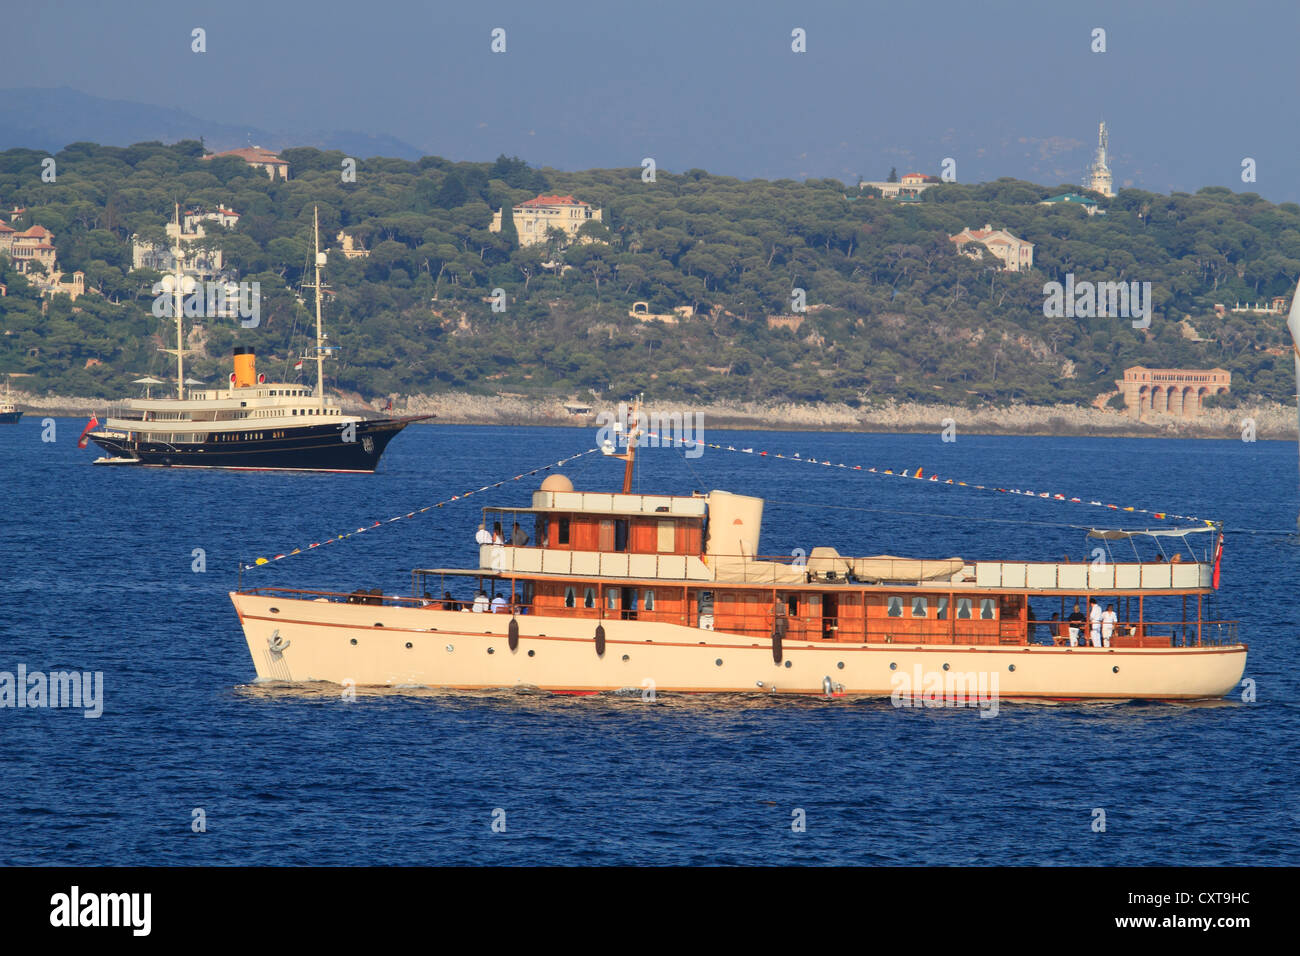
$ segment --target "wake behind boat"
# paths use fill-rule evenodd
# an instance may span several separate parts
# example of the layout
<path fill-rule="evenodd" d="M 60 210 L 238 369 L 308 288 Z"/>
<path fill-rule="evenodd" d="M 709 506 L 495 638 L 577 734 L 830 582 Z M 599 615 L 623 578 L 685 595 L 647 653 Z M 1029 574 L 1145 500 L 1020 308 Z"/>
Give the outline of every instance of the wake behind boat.
<path fill-rule="evenodd" d="M 269 382 L 257 370 L 253 347 L 235 347 L 229 388 L 190 390 L 184 374 L 183 297 L 186 278 L 178 270 L 163 281 L 174 297 L 177 348 L 164 350 L 177 355 L 176 397 L 127 400 L 119 412 L 107 416 L 103 426 L 93 417 L 78 443 L 83 448 L 89 439 L 110 454 L 94 464 L 250 470 L 282 470 L 373 473 L 387 445 L 406 425 L 434 417 L 430 415 L 370 419 L 344 414 L 339 404 L 324 393 L 323 362 L 333 350 L 326 342 L 321 311 L 321 270 L 326 258 L 320 250 L 317 217 L 315 267 L 316 347 L 303 358 L 316 363 L 316 388 L 293 382 Z"/>

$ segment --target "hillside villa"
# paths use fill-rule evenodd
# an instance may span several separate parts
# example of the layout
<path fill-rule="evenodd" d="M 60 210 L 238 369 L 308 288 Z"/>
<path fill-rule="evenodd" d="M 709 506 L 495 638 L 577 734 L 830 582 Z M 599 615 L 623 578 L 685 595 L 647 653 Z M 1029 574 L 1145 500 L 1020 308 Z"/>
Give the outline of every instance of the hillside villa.
<path fill-rule="evenodd" d="M 950 240 L 956 244 L 957 252 L 977 259 L 982 258 L 985 249 L 1002 262 L 1001 271 L 1022 272 L 1032 268 L 1034 244 L 1021 239 L 1002 229 L 995 230 L 987 223 L 983 229 L 973 230 L 966 226 L 958 235 L 950 236 Z"/>
<path fill-rule="evenodd" d="M 568 195 L 540 195 L 511 208 L 513 221 L 521 246 L 529 246 L 546 242 L 548 229 L 555 228 L 561 230 L 569 242 L 577 238 L 580 228 L 589 221 L 602 221 L 602 210 Z M 496 233 L 501 232 L 503 213 L 502 209 L 494 213 L 489 230 Z"/>
<path fill-rule="evenodd" d="M 257 146 L 251 146 L 207 155 L 202 158 L 208 160 L 218 157 L 235 157 L 243 160 L 251 167 L 265 170 L 271 179 L 279 178 L 287 180 L 289 176 L 289 163 L 279 157 L 276 153 Z"/>

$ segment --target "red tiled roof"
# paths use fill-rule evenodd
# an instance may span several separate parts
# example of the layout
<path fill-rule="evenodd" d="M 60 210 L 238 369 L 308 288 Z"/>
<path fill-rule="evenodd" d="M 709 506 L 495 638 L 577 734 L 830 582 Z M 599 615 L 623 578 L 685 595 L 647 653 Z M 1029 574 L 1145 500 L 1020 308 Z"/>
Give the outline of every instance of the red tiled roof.
<path fill-rule="evenodd" d="M 0 232 L 15 232 L 15 230 L 7 224 L 3 222 L 0 222 Z"/>
<path fill-rule="evenodd" d="M 577 200 L 571 195 L 562 196 L 554 195 L 539 195 L 538 197 L 526 201 L 520 204 L 522 207 L 537 206 L 571 205 L 586 206 L 590 204 Z"/>
<path fill-rule="evenodd" d="M 260 147 L 246 147 L 226 151 L 203 157 L 208 160 L 214 156 L 222 157 L 229 156 L 236 157 L 250 163 L 259 163 L 277 165 L 288 165 L 288 162 L 280 158 L 273 152 Z"/>
<path fill-rule="evenodd" d="M 53 236 L 50 232 L 42 226 L 35 225 L 17 235 L 21 236 L 35 238 L 43 238 Z"/>

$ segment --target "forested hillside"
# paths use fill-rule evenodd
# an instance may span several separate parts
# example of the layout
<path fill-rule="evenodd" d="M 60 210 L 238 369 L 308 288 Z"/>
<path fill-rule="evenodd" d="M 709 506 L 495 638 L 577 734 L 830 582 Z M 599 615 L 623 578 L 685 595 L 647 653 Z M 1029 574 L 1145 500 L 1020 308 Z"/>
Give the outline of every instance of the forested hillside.
<path fill-rule="evenodd" d="M 256 345 L 267 373 L 286 374 L 310 324 L 311 298 L 298 296 L 309 257 L 312 206 L 320 205 L 322 242 L 334 247 L 341 227 L 372 251 L 368 259 L 329 258 L 327 322 L 342 359 L 328 366 L 331 384 L 371 397 L 453 389 L 553 394 L 645 392 L 665 400 L 766 399 L 868 403 L 891 398 L 952 404 L 1090 402 L 1131 364 L 1229 368 L 1235 394 L 1283 400 L 1294 393 L 1282 316 L 1213 315 L 1212 304 L 1290 296 L 1300 272 L 1300 207 L 1216 188 L 1169 196 L 1125 189 L 1095 218 L 1074 206 L 1038 206 L 1039 200 L 1075 188 L 1018 182 L 936 186 L 911 205 L 857 195 L 856 185 L 829 180 L 741 181 L 693 170 L 643 183 L 640 168 L 562 173 L 502 157 L 494 163 L 377 159 L 359 161 L 355 183 L 341 182 L 342 153 L 286 149 L 293 177 L 282 183 L 232 157 L 204 160 L 199 142 L 115 148 L 77 143 L 57 154 L 57 182 L 41 182 L 41 152 L 0 152 L 0 208 L 28 207 L 29 219 L 54 231 L 61 270 L 83 269 L 96 295 L 43 299 L 0 257 L 0 372 L 30 372 L 25 388 L 64 394 L 109 395 L 130 393 L 129 380 L 173 367 L 156 351 L 167 324 L 151 315 L 153 272 L 130 272 L 130 235 L 159 236 L 174 207 L 231 207 L 243 216 L 230 234 L 209 230 L 241 277 L 262 283 L 262 323 L 248 330 L 229 320 L 208 320 L 193 342 L 205 351 L 189 360 L 199 379 L 224 380 L 231 344 Z M 511 230 L 488 232 L 491 213 L 543 192 L 569 194 L 603 208 L 604 223 L 587 226 L 593 242 L 520 248 Z M 1081 280 L 1152 282 L 1156 316 L 1145 332 L 1115 318 L 1045 318 L 1043 284 L 1069 272 Z M 1035 243 L 1033 271 L 1017 276 L 957 254 L 947 235 L 987 223 Z M 637 299 L 661 314 L 687 304 L 698 314 L 672 327 L 627 316 Z M 790 314 L 792 288 L 805 289 L 808 308 L 798 329 L 768 326 L 768 316 Z M 489 298 L 496 287 L 508 295 L 505 313 L 493 313 Z"/>

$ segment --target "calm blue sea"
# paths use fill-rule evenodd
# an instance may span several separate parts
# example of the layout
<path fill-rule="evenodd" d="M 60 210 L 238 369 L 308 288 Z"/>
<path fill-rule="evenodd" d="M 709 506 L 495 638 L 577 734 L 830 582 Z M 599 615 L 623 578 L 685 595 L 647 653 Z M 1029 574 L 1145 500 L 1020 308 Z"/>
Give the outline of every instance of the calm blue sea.
<path fill-rule="evenodd" d="M 228 596 L 238 562 L 282 552 L 423 506 L 594 445 L 590 429 L 414 426 L 393 441 L 377 476 L 280 475 L 96 468 L 75 442 L 83 421 L 58 419 L 56 442 L 43 442 L 39 418 L 0 429 L 4 506 L 0 532 L 0 669 L 103 671 L 104 715 L 88 720 L 78 711 L 0 709 L 0 862 L 11 864 L 1297 864 L 1297 647 L 1300 552 L 1295 534 L 1228 534 L 1218 614 L 1241 621 L 1258 699 L 1197 704 L 1005 705 L 993 720 L 970 710 L 895 710 L 885 701 L 564 697 L 500 694 L 363 693 L 347 704 L 333 687 L 287 690 L 258 684 Z M 1107 439 L 908 436 L 717 432 L 708 440 L 869 466 L 934 470 L 946 477 L 1224 519 L 1229 529 L 1295 532 L 1298 457 L 1294 443 Z M 1122 513 L 711 450 L 693 461 L 668 448 L 645 452 L 639 491 L 726 489 L 768 497 L 762 550 L 775 554 L 826 543 L 852 553 L 1043 559 L 1090 553 L 1078 524 L 1136 519 Z M 472 564 L 479 506 L 527 503 L 537 477 L 252 572 L 245 580 L 277 585 L 405 592 L 411 566 Z M 568 471 L 579 488 L 614 490 L 622 467 L 590 455 Z M 207 832 L 193 833 L 194 810 L 203 810 Z M 505 832 L 493 832 L 494 810 L 504 810 Z M 1094 832 L 1095 809 L 1105 810 L 1105 832 Z M 194 549 L 203 549 L 207 571 L 196 573 Z M 805 812 L 805 832 L 791 828 L 796 809 Z"/>

